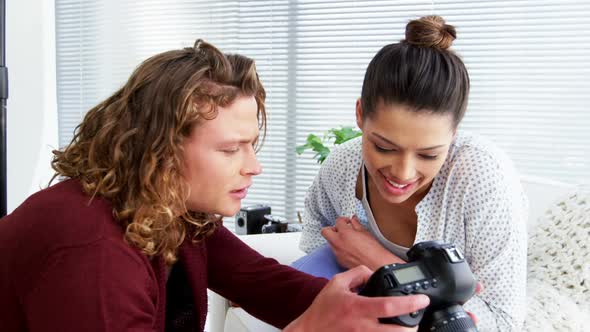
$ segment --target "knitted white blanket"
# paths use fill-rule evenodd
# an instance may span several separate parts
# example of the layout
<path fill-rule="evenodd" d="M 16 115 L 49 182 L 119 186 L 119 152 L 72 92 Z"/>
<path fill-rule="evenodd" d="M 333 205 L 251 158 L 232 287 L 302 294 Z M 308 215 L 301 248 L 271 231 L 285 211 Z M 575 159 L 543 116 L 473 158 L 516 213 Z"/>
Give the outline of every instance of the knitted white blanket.
<path fill-rule="evenodd" d="M 560 200 L 549 209 L 541 219 L 536 229 L 532 231 L 528 246 L 528 259 L 527 314 L 524 331 L 590 331 L 590 193 L 579 192 L 570 195 Z"/>

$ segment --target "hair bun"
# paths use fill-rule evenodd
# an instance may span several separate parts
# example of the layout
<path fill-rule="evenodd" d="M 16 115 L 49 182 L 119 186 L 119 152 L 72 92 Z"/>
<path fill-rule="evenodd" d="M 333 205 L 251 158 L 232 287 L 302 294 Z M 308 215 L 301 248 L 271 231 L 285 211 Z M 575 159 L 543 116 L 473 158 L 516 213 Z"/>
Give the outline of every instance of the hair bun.
<path fill-rule="evenodd" d="M 447 25 L 442 17 L 438 16 L 426 16 L 419 19 L 410 21 L 406 26 L 405 39 L 406 42 L 412 45 L 420 47 L 427 47 L 441 49 L 448 49 L 456 38 L 456 31 L 453 25 Z"/>

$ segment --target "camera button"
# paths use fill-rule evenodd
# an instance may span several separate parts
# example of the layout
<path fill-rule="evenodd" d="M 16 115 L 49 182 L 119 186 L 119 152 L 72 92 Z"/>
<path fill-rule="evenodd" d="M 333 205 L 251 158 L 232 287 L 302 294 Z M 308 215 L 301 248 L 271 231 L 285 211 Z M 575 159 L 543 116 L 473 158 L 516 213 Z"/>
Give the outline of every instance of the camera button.
<path fill-rule="evenodd" d="M 415 318 L 419 316 L 420 316 L 421 312 L 420 310 L 418 311 L 416 311 L 409 314 L 409 315 L 411 318 Z"/>
<path fill-rule="evenodd" d="M 411 293 L 413 289 L 413 287 L 409 285 L 408 285 L 404 287 L 404 291 L 408 293 Z"/>
<path fill-rule="evenodd" d="M 432 279 L 432 287 L 436 288 L 438 286 L 438 282 L 437 279 Z"/>
<path fill-rule="evenodd" d="M 422 287 L 425 291 L 426 290 L 430 287 L 430 283 L 428 281 L 424 281 L 422 285 Z"/>

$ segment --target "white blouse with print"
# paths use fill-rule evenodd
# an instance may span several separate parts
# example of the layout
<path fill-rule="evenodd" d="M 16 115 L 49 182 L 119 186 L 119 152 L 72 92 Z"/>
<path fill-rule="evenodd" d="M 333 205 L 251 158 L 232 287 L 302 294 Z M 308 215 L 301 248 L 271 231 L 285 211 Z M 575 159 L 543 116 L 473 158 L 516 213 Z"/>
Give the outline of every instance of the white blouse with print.
<path fill-rule="evenodd" d="M 483 291 L 465 304 L 465 309 L 475 314 L 479 320 L 478 331 L 520 331 L 526 311 L 526 222 L 528 206 L 518 175 L 510 159 L 491 142 L 477 136 L 459 132 L 450 147 L 448 155 L 439 173 L 434 179 L 430 191 L 415 208 L 418 220 L 416 237 L 414 243 L 430 240 L 438 240 L 456 245 L 464 254 L 475 276 L 482 285 Z M 361 148 L 361 136 L 336 147 L 324 162 L 308 192 L 305 201 L 304 224 L 300 248 L 308 253 L 326 243 L 320 232 L 322 227 L 333 226 L 337 217 L 356 214 L 363 225 L 368 228 L 367 214 L 360 199 L 356 199 L 355 188 L 362 161 Z"/>

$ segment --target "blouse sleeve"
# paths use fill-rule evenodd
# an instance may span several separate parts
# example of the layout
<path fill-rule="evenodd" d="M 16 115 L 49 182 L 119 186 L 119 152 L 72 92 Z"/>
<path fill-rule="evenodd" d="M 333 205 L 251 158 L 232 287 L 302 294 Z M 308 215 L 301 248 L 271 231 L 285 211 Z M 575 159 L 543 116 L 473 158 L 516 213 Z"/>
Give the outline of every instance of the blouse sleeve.
<path fill-rule="evenodd" d="M 346 186 L 338 185 L 337 181 L 345 181 L 345 177 L 337 172 L 338 169 L 342 170 L 342 164 L 338 168 L 339 158 L 339 153 L 336 149 L 327 157 L 306 194 L 305 201 L 305 207 L 303 217 L 303 229 L 299 246 L 304 252 L 309 253 L 327 243 L 320 232 L 323 227 L 333 226 L 341 208 L 337 205 L 342 205 L 342 199 L 338 197 L 346 194 Z"/>
<path fill-rule="evenodd" d="M 465 304 L 466 310 L 473 312 L 479 320 L 478 327 L 480 331 L 520 331 L 524 320 L 526 300 L 526 250 L 527 246 L 526 223 L 528 205 L 515 170 L 508 158 L 496 160 L 489 155 L 479 156 L 478 167 L 462 167 L 463 171 L 458 173 L 467 182 L 463 205 L 464 209 L 466 237 L 466 257 L 475 276 L 482 285 L 483 291 Z M 458 162 L 469 165 L 469 157 Z"/>

